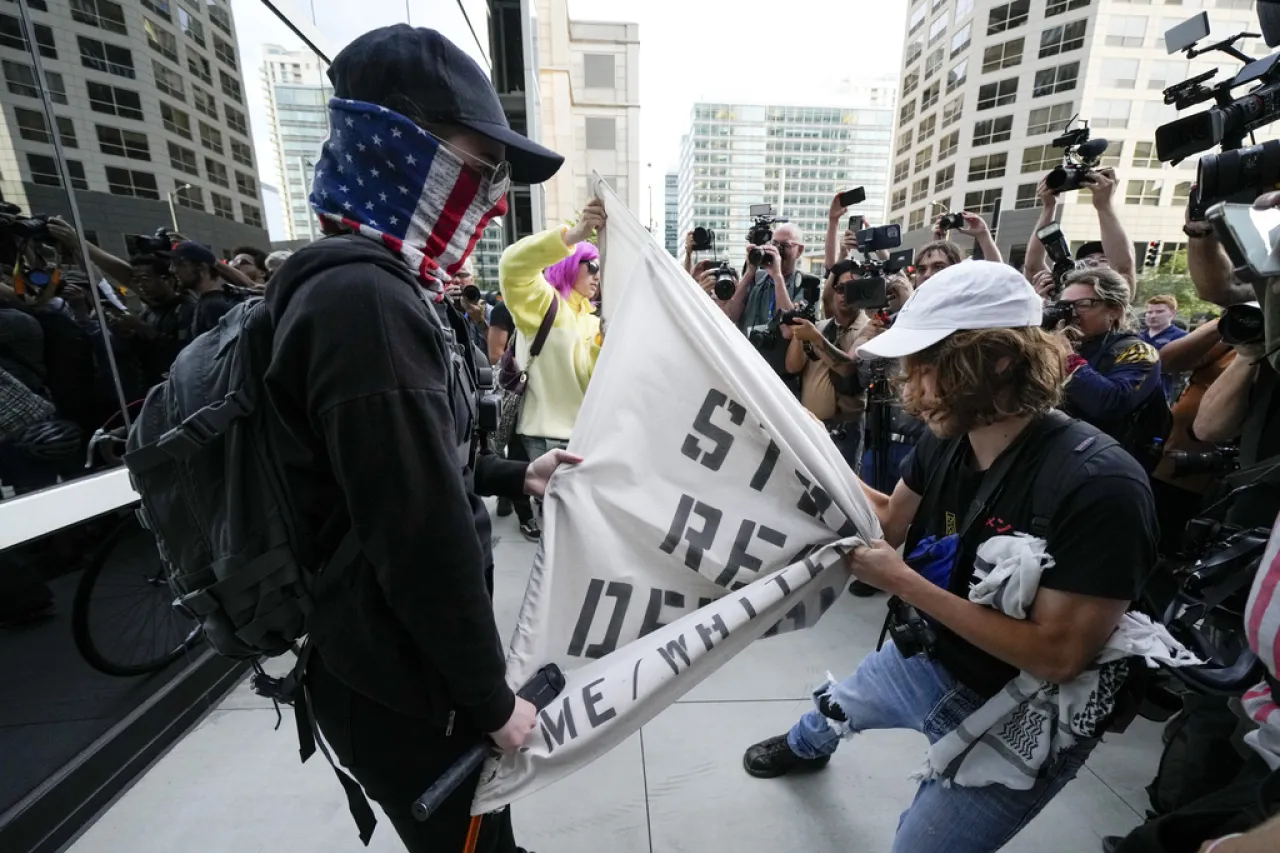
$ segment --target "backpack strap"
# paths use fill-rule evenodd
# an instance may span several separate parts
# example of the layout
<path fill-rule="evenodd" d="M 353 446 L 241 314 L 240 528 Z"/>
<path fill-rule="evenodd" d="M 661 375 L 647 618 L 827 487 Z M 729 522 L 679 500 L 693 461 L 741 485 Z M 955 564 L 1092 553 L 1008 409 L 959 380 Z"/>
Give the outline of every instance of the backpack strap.
<path fill-rule="evenodd" d="M 556 294 L 543 317 L 541 324 L 531 344 L 529 365 L 526 365 L 526 370 L 531 366 L 534 358 L 539 355 L 554 325 L 560 301 L 560 297 Z"/>
<path fill-rule="evenodd" d="M 1030 503 L 1031 511 L 1030 534 L 1046 540 L 1063 493 L 1063 485 L 1074 479 L 1074 475 L 1100 452 L 1115 443 L 1114 440 L 1057 410 L 1052 410 L 1047 417 L 1052 419 L 1053 427 L 1048 437 L 1062 436 L 1057 440 L 1069 444 L 1068 452 L 1053 452 L 1051 447 L 1044 452 L 1047 457 L 1039 468 L 1031 488 Z"/>

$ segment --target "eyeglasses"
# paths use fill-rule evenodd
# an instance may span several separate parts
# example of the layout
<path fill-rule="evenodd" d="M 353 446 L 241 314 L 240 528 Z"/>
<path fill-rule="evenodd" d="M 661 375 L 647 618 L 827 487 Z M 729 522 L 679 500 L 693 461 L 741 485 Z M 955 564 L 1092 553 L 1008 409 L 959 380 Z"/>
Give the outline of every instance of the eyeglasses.
<path fill-rule="evenodd" d="M 789 250 L 799 244 L 783 241 L 775 241 L 777 240 L 771 242 L 781 253 Z"/>
<path fill-rule="evenodd" d="M 1105 301 L 1099 298 L 1084 298 L 1066 302 L 1064 303 L 1068 305 L 1075 311 L 1084 310 L 1088 310 L 1101 305 L 1105 304 Z"/>
<path fill-rule="evenodd" d="M 580 265 L 586 265 L 588 273 L 594 275 L 600 273 L 600 266 L 598 261 L 594 259 L 588 259 L 580 262 Z"/>

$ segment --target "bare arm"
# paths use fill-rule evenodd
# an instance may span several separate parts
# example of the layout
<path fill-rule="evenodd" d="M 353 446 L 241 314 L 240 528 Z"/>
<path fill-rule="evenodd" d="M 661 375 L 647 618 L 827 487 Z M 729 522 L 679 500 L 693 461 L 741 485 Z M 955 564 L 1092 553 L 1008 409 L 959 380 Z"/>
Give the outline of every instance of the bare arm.
<path fill-rule="evenodd" d="M 1136 267 L 1132 245 L 1114 209 L 1114 195 L 1119 182 L 1112 168 L 1103 168 L 1090 173 L 1082 179 L 1082 184 L 1091 188 L 1092 202 L 1099 220 L 1100 236 L 1104 254 L 1110 267 L 1125 278 L 1132 288 L 1134 284 Z"/>
<path fill-rule="evenodd" d="M 1239 436 L 1248 410 L 1249 391 L 1256 378 L 1258 367 L 1254 362 L 1261 354 L 1251 350 L 1249 354 L 1238 348 L 1236 358 L 1209 388 L 1202 399 L 1193 427 L 1196 437 L 1205 442 L 1221 442 L 1231 440 Z"/>
<path fill-rule="evenodd" d="M 840 220 L 847 211 L 847 207 L 840 204 L 839 194 L 836 194 L 831 203 L 829 211 L 828 224 L 824 246 L 824 261 L 826 269 L 830 269 L 837 261 L 837 252 L 839 241 L 838 233 Z"/>
<path fill-rule="evenodd" d="M 683 268 L 692 275 L 693 265 L 694 241 L 693 232 L 691 231 L 686 233 L 685 238 L 684 249 Z"/>
<path fill-rule="evenodd" d="M 1032 231 L 1032 235 L 1028 242 L 1024 263 L 1024 274 L 1028 280 L 1033 282 L 1037 274 L 1048 269 L 1044 245 L 1036 235 L 1038 231 L 1056 220 L 1057 198 L 1047 187 L 1043 178 L 1036 189 L 1042 205 L 1041 212 Z"/>
<path fill-rule="evenodd" d="M 499 326 L 489 325 L 486 335 L 486 340 L 490 364 L 497 364 L 505 351 L 509 338 L 509 334 L 507 330 Z"/>
<path fill-rule="evenodd" d="M 874 489 L 859 479 L 859 484 L 871 505 L 881 525 L 885 541 L 896 548 L 901 547 L 906 538 L 907 531 L 920 505 L 921 497 L 909 488 L 904 481 L 899 480 L 892 494 L 887 495 Z"/>
<path fill-rule="evenodd" d="M 1228 346 L 1221 343 L 1221 336 L 1218 331 L 1218 319 L 1202 325 L 1187 335 L 1165 345 L 1160 351 L 1159 356 L 1162 369 L 1167 372 L 1180 372 L 1194 369 L 1208 356 L 1216 350 L 1222 350 L 1214 357 L 1219 358 L 1229 350 Z"/>
<path fill-rule="evenodd" d="M 793 335 L 789 342 L 785 358 L 785 368 L 788 373 L 793 374 L 800 374 L 804 369 L 807 357 L 804 351 L 804 342 L 797 336 Z"/>
<path fill-rule="evenodd" d="M 1253 300 L 1255 295 L 1254 287 L 1236 280 L 1233 264 L 1219 242 L 1215 233 L 1209 230 L 1204 236 L 1189 239 L 1187 255 L 1189 271 L 1199 297 L 1222 307 Z"/>
<path fill-rule="evenodd" d="M 1236 838 L 1231 838 L 1218 844 L 1213 847 L 1214 853 L 1272 853 L 1280 848 L 1280 814 L 1263 824 Z M 1204 846 L 1201 850 L 1207 849 L 1209 842 Z"/>
<path fill-rule="evenodd" d="M 756 274 L 756 268 L 748 265 L 742 277 L 739 281 L 733 297 L 723 305 L 726 316 L 736 324 L 740 321 L 750 287 L 754 285 Z"/>
<path fill-rule="evenodd" d="M 216 263 L 213 268 L 215 274 L 233 285 L 248 289 L 259 289 L 259 285 L 239 270 L 227 263 Z"/>
<path fill-rule="evenodd" d="M 132 268 L 128 262 L 113 255 L 88 242 L 89 259 L 113 284 L 132 289 Z M 49 220 L 49 231 L 62 247 L 78 259 L 80 255 L 80 241 L 71 226 L 59 218 L 54 217 Z"/>

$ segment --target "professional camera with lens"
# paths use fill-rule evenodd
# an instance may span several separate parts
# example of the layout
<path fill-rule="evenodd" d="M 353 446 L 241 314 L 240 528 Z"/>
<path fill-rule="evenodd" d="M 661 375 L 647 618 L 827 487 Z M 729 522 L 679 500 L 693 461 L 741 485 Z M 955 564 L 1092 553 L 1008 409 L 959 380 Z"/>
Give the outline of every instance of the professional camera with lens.
<path fill-rule="evenodd" d="M 815 279 L 804 277 L 801 282 L 801 298 L 794 303 L 794 308 L 779 313 L 778 318 L 779 325 L 788 325 L 799 319 L 805 319 L 811 322 L 816 322 L 816 310 L 820 298 L 821 282 Z"/>
<path fill-rule="evenodd" d="M 947 213 L 940 216 L 938 225 L 940 229 L 945 231 L 950 230 L 956 230 L 964 228 L 966 223 L 962 213 Z"/>
<path fill-rule="evenodd" d="M 1071 303 L 1061 302 L 1055 302 L 1046 306 L 1043 310 L 1041 328 L 1047 331 L 1055 330 L 1062 322 L 1070 322 L 1074 316 L 1074 309 Z"/>
<path fill-rule="evenodd" d="M 1257 303 L 1242 303 L 1227 307 L 1218 322 L 1218 331 L 1223 342 L 1231 346 L 1249 345 L 1262 342 L 1264 337 L 1264 315 Z"/>
<path fill-rule="evenodd" d="M 901 227 L 896 224 L 890 224 L 856 231 L 857 248 L 863 255 L 862 262 L 852 262 L 851 268 L 857 278 L 840 287 L 839 292 L 847 308 L 851 310 L 879 310 L 888 306 L 888 298 L 886 277 L 909 267 L 913 258 L 913 250 L 907 250 L 891 254 L 887 260 L 871 257 L 873 253 L 898 247 L 901 243 Z"/>
<path fill-rule="evenodd" d="M 1239 468 L 1239 447 L 1231 445 L 1219 445 L 1210 451 L 1200 452 L 1165 450 L 1164 457 L 1170 459 L 1173 465 L 1172 476 L 1176 478 L 1193 475 L 1208 474 L 1219 476 L 1231 473 Z"/>
<path fill-rule="evenodd" d="M 907 659 L 920 654 L 931 658 L 937 645 L 937 635 L 930 623 L 913 607 L 894 595 L 887 601 L 888 611 L 885 629 L 900 653 Z"/>
<path fill-rule="evenodd" d="M 39 214 L 28 217 L 22 217 L 20 208 L 15 205 L 6 203 L 0 213 L 6 218 L 0 222 L 0 233 L 15 238 L 21 241 L 46 242 L 52 242 L 48 227 L 49 216 Z"/>
<path fill-rule="evenodd" d="M 126 235 L 126 244 L 131 255 L 146 254 L 151 254 L 170 251 L 174 245 L 173 232 L 164 227 L 159 227 L 152 236 L 142 235 Z"/>
<path fill-rule="evenodd" d="M 786 218 L 776 217 L 772 204 L 764 203 L 751 205 L 750 214 L 754 222 L 748 231 L 747 238 L 752 247 L 748 252 L 748 261 L 751 266 L 758 268 L 762 266 L 764 259 L 764 253 L 760 248 L 773 240 L 773 225 L 788 222 Z"/>
<path fill-rule="evenodd" d="M 1082 127 L 1072 130 L 1067 128 L 1060 137 L 1054 139 L 1051 144 L 1055 147 L 1064 149 L 1063 161 L 1046 176 L 1046 186 L 1054 195 L 1077 190 L 1083 185 L 1083 180 L 1098 164 L 1108 145 L 1108 140 L 1100 138 L 1091 139 L 1089 126 L 1085 123 Z"/>
<path fill-rule="evenodd" d="M 715 269 L 715 281 L 713 291 L 717 299 L 723 302 L 732 299 L 737 290 L 737 277 L 734 271 L 727 262 L 722 262 Z"/>
<path fill-rule="evenodd" d="M 715 232 L 711 229 L 700 226 L 693 229 L 693 245 L 692 247 L 694 251 L 714 251 L 715 245 Z"/>
<path fill-rule="evenodd" d="M 469 284 L 462 288 L 461 294 L 465 300 L 472 303 L 480 303 L 483 299 L 483 294 L 479 287 L 473 284 Z"/>
<path fill-rule="evenodd" d="M 1050 295 L 1052 299 L 1056 299 L 1060 294 L 1063 284 L 1063 279 L 1066 274 L 1076 269 L 1076 264 L 1072 256 L 1068 242 L 1059 224 L 1053 221 L 1039 230 L 1035 233 L 1052 264 L 1052 271 L 1054 283 L 1054 289 Z"/>

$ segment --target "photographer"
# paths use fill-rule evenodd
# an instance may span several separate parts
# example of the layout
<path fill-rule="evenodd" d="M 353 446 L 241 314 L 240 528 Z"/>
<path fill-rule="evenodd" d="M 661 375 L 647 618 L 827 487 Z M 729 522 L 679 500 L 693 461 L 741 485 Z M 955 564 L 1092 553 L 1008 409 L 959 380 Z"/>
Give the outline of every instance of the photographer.
<path fill-rule="evenodd" d="M 940 273 L 936 285 L 916 293 L 889 330 L 859 350 L 862 357 L 904 358 L 906 406 L 930 424 L 891 495 L 864 488 L 887 538 L 857 547 L 847 559 L 851 574 L 897 596 L 895 637 L 863 660 L 851 678 L 815 693 L 815 706 L 786 734 L 749 747 L 743 765 L 749 774 L 764 779 L 825 766 L 843 738 L 868 729 L 911 728 L 937 743 L 1022 673 L 1049 684 L 1070 685 L 1091 667 L 1123 616 L 1155 554 L 1155 516 L 1145 474 L 1118 446 L 1094 428 L 1052 412 L 1060 394 L 1062 373 L 1059 348 L 1041 328 L 1041 300 L 1016 270 L 993 262 L 973 261 Z M 1046 758 L 1015 784 L 960 781 L 950 766 L 922 784 L 898 824 L 894 853 L 974 853 L 1001 848 L 1074 778 L 1108 725 L 1112 709 L 1104 699 L 1094 713 L 1071 718 L 1077 739 L 1056 749 L 1044 731 L 1029 733 L 1027 748 Z M 1009 541 L 1019 532 L 1034 533 L 1049 560 L 1024 619 L 969 599 L 978 550 L 995 538 Z M 1010 727 L 1023 715 L 1039 718 L 1045 712 L 1026 701 L 1010 712 Z M 1056 504 L 1051 510 L 1040 501 L 1049 493 Z"/>
<path fill-rule="evenodd" d="M 451 282 L 446 286 L 445 295 L 459 312 L 464 315 L 473 342 L 481 353 L 488 353 L 489 307 L 475 283 L 472 270 L 465 266 L 455 273 Z"/>
<path fill-rule="evenodd" d="M 1087 188 L 1091 190 L 1092 203 L 1098 218 L 1101 240 L 1086 242 L 1077 249 L 1076 259 L 1079 264 L 1089 267 L 1107 267 L 1118 273 L 1132 288 L 1136 280 L 1135 273 L 1136 267 L 1133 246 L 1114 209 L 1114 196 L 1118 183 L 1113 169 L 1107 168 L 1089 172 L 1080 179 L 1081 189 Z M 1049 269 L 1044 246 L 1035 233 L 1056 220 L 1058 196 L 1048 188 L 1045 178 L 1039 182 L 1037 193 L 1042 205 L 1041 213 L 1028 244 L 1024 265 L 1024 273 L 1029 281 L 1035 281 L 1038 274 Z"/>
<path fill-rule="evenodd" d="M 984 260 L 1001 263 L 1003 259 L 986 222 L 980 215 L 964 211 L 958 214 L 942 214 L 935 219 L 932 230 L 936 241 L 947 241 L 951 230 L 974 239 L 976 246 Z M 957 215 L 962 225 L 956 221 Z"/>
<path fill-rule="evenodd" d="M 251 287 L 252 283 L 246 279 L 230 265 L 219 263 L 213 252 L 203 245 L 193 241 L 184 241 L 175 246 L 171 254 L 172 272 L 180 287 L 196 296 L 197 304 L 191 335 L 192 339 L 217 326 L 222 317 L 244 298 L 225 287 L 224 281 L 240 287 Z"/>
<path fill-rule="evenodd" d="M 269 273 L 267 265 L 268 255 L 263 250 L 250 246 L 241 246 L 232 250 L 231 257 L 226 264 L 247 278 L 251 285 L 261 289 L 269 277 Z"/>
<path fill-rule="evenodd" d="M 1168 407 L 1161 392 L 1159 358 L 1156 349 L 1128 329 L 1129 286 L 1117 272 L 1102 266 L 1066 274 L 1060 306 L 1071 306 L 1071 327 L 1081 335 L 1065 362 L 1067 376 L 1063 397 L 1063 411 L 1090 423 L 1117 440 L 1149 470 L 1155 463 L 1153 448 L 1157 440 L 1164 440 L 1168 429 Z M 1063 330 L 1064 339 L 1071 330 Z"/>
<path fill-rule="evenodd" d="M 851 470 L 857 469 L 867 395 L 858 378 L 855 342 L 868 321 L 863 311 L 849 308 L 843 296 L 844 285 L 857 279 L 852 262 L 842 261 L 833 267 L 824 285 L 823 300 L 826 317 L 816 325 L 805 317 L 792 320 L 792 335 L 788 348 L 785 365 L 788 373 L 800 375 L 801 404 L 828 428 L 832 438 Z"/>

